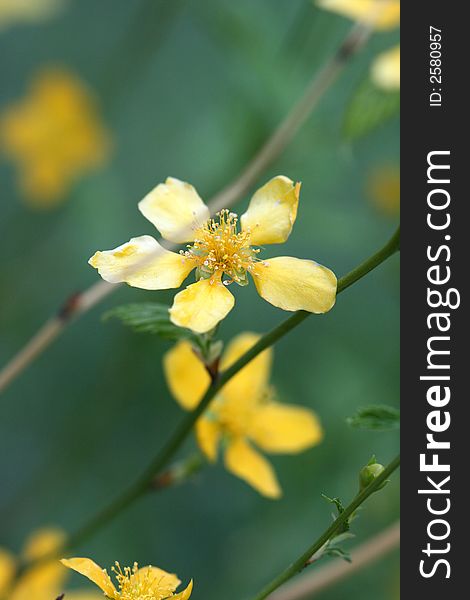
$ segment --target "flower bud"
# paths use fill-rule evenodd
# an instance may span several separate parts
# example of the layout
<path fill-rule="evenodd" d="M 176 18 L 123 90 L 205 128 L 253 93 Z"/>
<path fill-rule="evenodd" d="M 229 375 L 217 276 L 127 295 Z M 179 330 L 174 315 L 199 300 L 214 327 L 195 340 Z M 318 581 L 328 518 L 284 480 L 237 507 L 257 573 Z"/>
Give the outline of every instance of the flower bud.
<path fill-rule="evenodd" d="M 374 457 L 366 466 L 362 468 L 359 474 L 359 479 L 360 491 L 364 490 L 367 487 L 384 471 L 384 466 L 376 462 Z"/>

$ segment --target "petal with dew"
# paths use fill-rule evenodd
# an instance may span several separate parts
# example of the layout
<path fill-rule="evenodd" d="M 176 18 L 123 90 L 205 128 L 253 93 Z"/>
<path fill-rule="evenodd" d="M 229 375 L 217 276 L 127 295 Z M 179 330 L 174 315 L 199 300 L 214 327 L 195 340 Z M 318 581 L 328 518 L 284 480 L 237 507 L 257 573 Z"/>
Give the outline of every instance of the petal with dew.
<path fill-rule="evenodd" d="M 306 260 L 289 257 L 277 257 L 257 264 L 252 273 L 258 293 L 267 301 L 277 307 L 289 311 L 304 310 L 313 313 L 324 313 L 330 310 L 335 304 L 337 285 L 337 278 L 331 270 L 310 260 Z"/>
<path fill-rule="evenodd" d="M 138 205 L 140 211 L 159 231 L 164 238 L 175 243 L 183 243 L 193 241 L 195 231 L 201 227 L 210 217 L 209 210 L 192 185 L 174 178 L 168 177 L 165 182 L 156 186 Z"/>
<path fill-rule="evenodd" d="M 307 408 L 294 405 L 286 405 L 276 402 L 269 402 L 259 408 L 254 414 L 247 434 L 263 451 L 274 453 L 298 453 L 319 443 L 323 436 L 322 428 L 314 412 Z"/>
<path fill-rule="evenodd" d="M 13 555 L 4 549 L 0 548 L 0 595 L 4 595 L 8 588 L 14 576 L 16 567 L 15 562 Z"/>
<path fill-rule="evenodd" d="M 188 600 L 188 599 L 191 595 L 193 587 L 193 580 L 190 580 L 189 584 L 188 585 L 183 591 L 173 595 L 170 600 Z"/>
<path fill-rule="evenodd" d="M 88 558 L 80 558 L 65 559 L 61 559 L 61 563 L 66 567 L 74 570 L 88 578 L 103 591 L 105 595 L 111 598 L 115 597 L 116 590 L 107 572 L 98 565 L 92 560 Z"/>
<path fill-rule="evenodd" d="M 257 401 L 265 388 L 267 387 L 271 370 L 273 352 L 271 347 L 262 352 L 245 366 L 232 378 L 227 383 L 223 389 L 223 395 L 226 401 L 236 403 L 252 403 Z M 235 337 L 227 347 L 222 357 L 220 366 L 222 371 L 225 370 L 233 364 L 243 355 L 254 346 L 261 336 L 257 334 L 249 332 L 245 332 Z"/>
<path fill-rule="evenodd" d="M 198 419 L 196 423 L 196 437 L 198 444 L 202 451 L 210 462 L 215 462 L 217 457 L 217 452 L 219 443 L 221 436 L 221 430 L 218 422 L 216 418 L 212 419 L 206 410 L 206 414 Z"/>
<path fill-rule="evenodd" d="M 224 284 L 219 280 L 203 279 L 189 286 L 175 296 L 173 304 L 170 310 L 170 316 L 171 320 L 175 325 L 187 328 L 199 333 L 204 333 L 209 331 L 215 327 L 230 311 L 233 308 L 235 301 L 234 297 Z"/>
<path fill-rule="evenodd" d="M 387 91 L 396 91 L 400 89 L 400 46 L 396 46 L 390 50 L 382 53 L 376 58 L 371 68 L 371 77 L 376 86 Z"/>
<path fill-rule="evenodd" d="M 250 231 L 250 245 L 260 245 L 286 242 L 289 236 L 296 218 L 300 191 L 300 183 L 296 184 L 286 176 L 277 176 L 272 179 L 256 192 L 251 199 L 248 209 L 241 217 L 241 223 L 243 231 Z"/>
<path fill-rule="evenodd" d="M 372 27 L 378 30 L 387 30 L 397 28 L 400 22 L 400 0 L 317 0 L 318 6 L 322 8 L 363 23 Z"/>
<path fill-rule="evenodd" d="M 148 594 L 153 593 L 156 598 L 162 598 L 162 599 L 170 597 L 179 585 L 180 585 L 181 581 L 175 574 L 169 573 L 157 567 L 147 566 L 139 569 L 130 576 L 130 585 L 138 587 L 137 585 L 140 580 L 142 583 L 142 588 L 144 588 Z"/>
<path fill-rule="evenodd" d="M 151 236 L 146 235 L 133 238 L 128 242 L 112 250 L 96 252 L 88 261 L 90 265 L 97 269 L 103 279 L 111 283 L 117 283 L 124 282 L 133 287 L 149 290 L 155 290 L 175 288 L 179 287 L 195 265 L 191 260 L 179 254 L 166 250 Z"/>
<path fill-rule="evenodd" d="M 186 339 L 179 342 L 164 355 L 163 360 L 163 367 L 166 380 L 172 394 L 180 405 L 187 410 L 193 410 L 199 403 L 210 383 L 210 377 L 201 360 L 197 357 L 191 344 Z"/>
<path fill-rule="evenodd" d="M 274 499 L 280 497 L 282 493 L 274 471 L 270 463 L 243 438 L 239 437 L 229 442 L 228 446 L 225 453 L 225 464 L 227 469 L 235 475 L 245 481 L 254 488 L 262 495 Z"/>

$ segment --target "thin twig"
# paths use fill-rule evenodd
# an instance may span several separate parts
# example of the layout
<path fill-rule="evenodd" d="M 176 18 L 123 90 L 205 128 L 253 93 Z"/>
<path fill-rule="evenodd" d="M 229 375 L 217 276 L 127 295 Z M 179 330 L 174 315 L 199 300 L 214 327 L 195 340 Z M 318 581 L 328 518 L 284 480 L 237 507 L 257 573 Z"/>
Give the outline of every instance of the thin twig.
<path fill-rule="evenodd" d="M 323 95 L 337 78 L 348 62 L 364 45 L 370 34 L 370 30 L 362 25 L 354 25 L 337 51 L 314 77 L 303 95 L 237 178 L 212 198 L 208 205 L 211 213 L 231 206 L 248 192 L 262 174 L 278 157 L 301 128 Z M 111 285 L 99 282 L 84 291 L 73 296 L 73 305 L 69 305 L 69 299 L 63 305 L 69 307 L 65 312 L 62 308 L 58 314 L 49 319 L 13 358 L 5 366 L 0 372 L 0 394 L 49 347 L 75 319 L 95 306 L 104 298 L 118 288 L 121 284 Z"/>
<path fill-rule="evenodd" d="M 288 584 L 269 596 L 269 600 L 303 600 L 313 598 L 316 594 L 367 567 L 384 557 L 400 545 L 400 525 L 398 521 L 354 549 L 350 554 L 352 562 L 350 563 L 338 558 L 333 560 L 325 566 L 316 569 L 292 583 Z"/>

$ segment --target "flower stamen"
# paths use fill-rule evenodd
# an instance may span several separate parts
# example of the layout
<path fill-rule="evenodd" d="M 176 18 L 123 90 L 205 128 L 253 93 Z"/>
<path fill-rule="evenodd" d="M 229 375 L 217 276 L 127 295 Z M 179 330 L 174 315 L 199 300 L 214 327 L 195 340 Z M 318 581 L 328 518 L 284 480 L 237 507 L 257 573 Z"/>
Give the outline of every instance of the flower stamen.
<path fill-rule="evenodd" d="M 220 281 L 224 272 L 229 278 L 222 282 L 226 287 L 234 282 L 240 285 L 247 285 L 246 273 L 252 271 L 255 264 L 258 260 L 257 256 L 261 249 L 250 247 L 250 231 L 238 231 L 238 215 L 224 208 L 214 218 L 209 220 L 196 231 L 196 238 L 192 244 L 187 246 L 187 250 L 180 251 L 181 255 L 195 262 L 197 267 L 197 279 L 210 279 L 212 283 Z"/>

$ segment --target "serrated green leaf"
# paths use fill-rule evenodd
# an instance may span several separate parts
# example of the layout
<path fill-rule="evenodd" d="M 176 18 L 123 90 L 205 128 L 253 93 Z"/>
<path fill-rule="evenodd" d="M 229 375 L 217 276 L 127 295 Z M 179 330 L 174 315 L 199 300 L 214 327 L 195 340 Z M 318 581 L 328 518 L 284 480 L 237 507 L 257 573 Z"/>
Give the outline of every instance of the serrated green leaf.
<path fill-rule="evenodd" d="M 363 429 L 384 431 L 387 430 L 398 429 L 400 426 L 400 411 L 393 407 L 386 405 L 372 405 L 367 407 L 361 408 L 351 417 L 347 418 L 347 422 L 351 427 Z"/>
<path fill-rule="evenodd" d="M 176 340 L 184 338 L 191 338 L 192 334 L 187 330 L 176 326 L 171 322 L 169 317 L 168 306 L 162 304 L 150 302 L 123 305 L 112 309 L 103 315 L 104 320 L 115 318 L 119 319 L 123 324 L 138 332 L 142 332 L 156 334 L 166 339 L 172 340 Z"/>
<path fill-rule="evenodd" d="M 400 103 L 400 93 L 397 91 L 389 91 L 383 90 L 374 85 L 369 78 L 360 84 L 354 93 L 346 110 L 343 126 L 343 131 L 346 138 L 351 140 L 364 136 L 394 116 L 399 113 Z"/>

